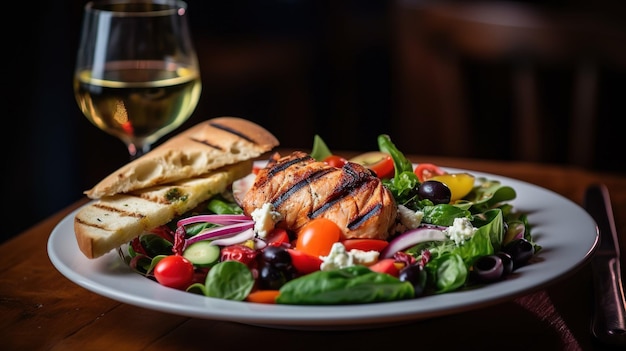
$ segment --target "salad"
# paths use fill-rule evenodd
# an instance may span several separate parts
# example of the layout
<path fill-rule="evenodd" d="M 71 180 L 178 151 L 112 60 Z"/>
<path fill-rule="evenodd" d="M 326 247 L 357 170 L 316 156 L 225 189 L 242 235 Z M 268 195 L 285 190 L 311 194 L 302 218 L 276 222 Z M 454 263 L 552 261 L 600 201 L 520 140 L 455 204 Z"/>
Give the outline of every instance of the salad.
<path fill-rule="evenodd" d="M 255 174 L 234 183 L 231 191 L 217 195 L 190 213 L 135 239 L 120 249 L 120 254 L 132 269 L 164 286 L 216 298 L 249 302 L 303 305 L 331 305 L 369 303 L 419 298 L 423 296 L 475 288 L 507 279 L 515 279 L 510 274 L 520 267 L 531 263 L 533 258 L 542 248 L 533 240 L 526 214 L 517 212 L 511 203 L 517 195 L 514 189 L 497 181 L 476 176 L 467 172 L 449 172 L 433 164 L 412 164 L 393 143 L 388 135 L 379 135 L 378 141 L 379 150 L 362 154 L 350 160 L 368 168 L 392 194 L 398 208 L 398 220 L 389 239 L 341 239 L 341 229 L 332 221 L 322 218 L 312 219 L 295 234 L 277 226 L 281 216 L 268 203 L 247 216 L 238 204 L 236 193 L 246 191 L 246 184 L 254 181 Z M 348 160 L 331 152 L 320 136 L 316 135 L 310 156 L 336 167 L 342 167 Z"/>

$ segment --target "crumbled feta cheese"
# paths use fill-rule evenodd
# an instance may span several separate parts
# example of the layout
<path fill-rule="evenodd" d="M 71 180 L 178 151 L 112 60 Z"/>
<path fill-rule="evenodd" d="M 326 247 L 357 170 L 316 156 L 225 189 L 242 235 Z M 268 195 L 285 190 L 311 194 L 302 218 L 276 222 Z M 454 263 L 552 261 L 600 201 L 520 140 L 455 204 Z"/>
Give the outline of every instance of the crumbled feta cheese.
<path fill-rule="evenodd" d="M 414 211 L 410 209 L 403 205 L 398 205 L 398 212 L 400 223 L 405 226 L 407 230 L 416 228 L 420 225 L 424 215 L 424 212 L 420 211 Z"/>
<path fill-rule="evenodd" d="M 378 259 L 379 255 L 379 251 L 366 251 L 353 249 L 347 252 L 343 243 L 337 242 L 334 243 L 328 256 L 320 256 L 323 262 L 320 267 L 321 271 L 326 271 L 357 265 L 363 265 L 367 266 L 375 263 Z"/>
<path fill-rule="evenodd" d="M 458 245 L 460 245 L 471 238 L 478 229 L 473 226 L 468 218 L 455 218 L 453 225 L 444 230 L 445 234 Z"/>
<path fill-rule="evenodd" d="M 354 264 L 360 265 L 369 266 L 377 262 L 380 254 L 380 252 L 373 250 L 367 251 L 355 249 L 351 249 L 348 253 L 353 256 Z"/>
<path fill-rule="evenodd" d="M 251 216 L 254 221 L 254 230 L 257 235 L 261 238 L 265 238 L 270 231 L 275 227 L 276 223 L 282 220 L 282 216 L 280 212 L 274 211 L 274 206 L 270 203 L 265 203 L 261 207 L 254 210 L 251 214 Z"/>
<path fill-rule="evenodd" d="M 344 245 L 338 242 L 334 243 L 328 256 L 320 256 L 323 262 L 320 267 L 321 271 L 326 271 L 354 265 L 353 264 L 353 257 L 347 253 Z"/>

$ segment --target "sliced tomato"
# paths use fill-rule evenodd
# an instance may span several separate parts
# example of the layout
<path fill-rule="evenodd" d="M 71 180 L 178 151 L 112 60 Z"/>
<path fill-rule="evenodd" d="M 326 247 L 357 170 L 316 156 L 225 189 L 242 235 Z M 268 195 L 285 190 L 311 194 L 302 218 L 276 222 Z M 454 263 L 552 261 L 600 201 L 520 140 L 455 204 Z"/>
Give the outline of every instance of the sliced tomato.
<path fill-rule="evenodd" d="M 395 172 L 394 165 L 392 157 L 388 154 L 380 151 L 374 151 L 361 154 L 350 159 L 350 161 L 360 164 L 375 172 L 378 177 L 382 179 L 388 179 L 393 177 Z"/>
<path fill-rule="evenodd" d="M 381 252 L 389 243 L 388 241 L 380 239 L 347 239 L 342 242 L 347 251 L 354 249 L 365 251 L 376 251 Z"/>
<path fill-rule="evenodd" d="M 310 255 L 298 250 L 294 249 L 287 249 L 291 256 L 292 264 L 297 271 L 302 274 L 308 274 L 320 270 L 320 267 L 323 261 L 319 257 Z"/>
<path fill-rule="evenodd" d="M 289 235 L 286 229 L 280 228 L 273 228 L 267 235 L 265 239 L 266 243 L 269 245 L 279 246 L 283 244 L 289 244 L 290 240 Z"/>
<path fill-rule="evenodd" d="M 344 166 L 347 161 L 346 159 L 340 156 L 336 155 L 330 155 L 325 158 L 324 158 L 323 162 L 324 162 L 334 167 L 341 168 Z"/>
<path fill-rule="evenodd" d="M 397 277 L 399 276 L 399 269 L 394 258 L 386 258 L 380 260 L 369 267 L 373 272 L 385 273 Z"/>
<path fill-rule="evenodd" d="M 414 170 L 414 172 L 417 176 L 420 182 L 423 182 L 427 180 L 436 175 L 443 175 L 447 172 L 436 165 L 431 163 L 419 163 Z"/>

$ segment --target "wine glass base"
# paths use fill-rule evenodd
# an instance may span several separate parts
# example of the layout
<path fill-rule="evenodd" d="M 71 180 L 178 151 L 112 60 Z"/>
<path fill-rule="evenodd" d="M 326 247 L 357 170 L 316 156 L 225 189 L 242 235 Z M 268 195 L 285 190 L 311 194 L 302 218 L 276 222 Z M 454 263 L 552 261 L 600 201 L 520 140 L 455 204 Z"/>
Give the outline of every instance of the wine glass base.
<path fill-rule="evenodd" d="M 131 161 L 136 159 L 142 156 L 148 152 L 150 151 L 150 145 L 144 145 L 140 147 L 134 144 L 130 143 L 127 146 Z"/>

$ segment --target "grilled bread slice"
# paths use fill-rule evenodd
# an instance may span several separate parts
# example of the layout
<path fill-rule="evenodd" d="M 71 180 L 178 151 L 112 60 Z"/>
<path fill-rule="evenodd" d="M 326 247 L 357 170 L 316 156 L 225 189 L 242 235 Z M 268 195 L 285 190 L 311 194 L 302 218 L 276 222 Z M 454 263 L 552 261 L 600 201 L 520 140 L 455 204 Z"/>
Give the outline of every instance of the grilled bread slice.
<path fill-rule="evenodd" d="M 225 166 L 200 176 L 195 177 L 128 193 L 104 197 L 89 203 L 79 210 L 74 219 L 74 229 L 79 248 L 84 255 L 91 259 L 99 257 L 133 239 L 144 232 L 165 224 L 180 215 L 191 210 L 214 195 L 222 192 L 234 181 L 247 175 L 252 171 L 253 160 L 246 160 Z"/>
<path fill-rule="evenodd" d="M 257 157 L 277 146 L 279 142 L 270 132 L 253 122 L 238 117 L 219 117 L 202 122 L 178 134 L 146 154 L 125 165 L 102 180 L 91 189 L 84 192 L 89 198 L 95 199 L 147 188 L 183 179 L 187 179 L 202 175 L 220 167 Z"/>

